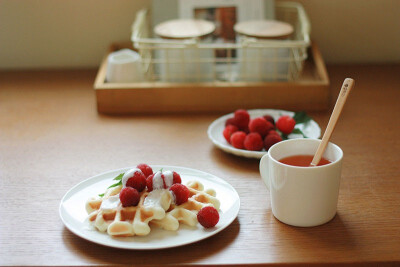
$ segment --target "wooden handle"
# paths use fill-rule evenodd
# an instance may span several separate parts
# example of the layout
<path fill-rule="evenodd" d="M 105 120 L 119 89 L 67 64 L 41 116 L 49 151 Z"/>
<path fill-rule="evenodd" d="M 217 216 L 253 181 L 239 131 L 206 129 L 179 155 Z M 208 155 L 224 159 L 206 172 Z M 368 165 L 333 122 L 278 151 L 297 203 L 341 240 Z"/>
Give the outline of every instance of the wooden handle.
<path fill-rule="evenodd" d="M 334 109 L 332 113 L 326 129 L 321 142 L 319 145 L 315 155 L 310 165 L 313 166 L 317 166 L 322 157 L 323 153 L 324 153 L 331 136 L 341 113 L 344 105 L 350 92 L 354 85 L 355 81 L 350 78 L 346 78 L 343 83 L 342 87 L 336 102 Z"/>

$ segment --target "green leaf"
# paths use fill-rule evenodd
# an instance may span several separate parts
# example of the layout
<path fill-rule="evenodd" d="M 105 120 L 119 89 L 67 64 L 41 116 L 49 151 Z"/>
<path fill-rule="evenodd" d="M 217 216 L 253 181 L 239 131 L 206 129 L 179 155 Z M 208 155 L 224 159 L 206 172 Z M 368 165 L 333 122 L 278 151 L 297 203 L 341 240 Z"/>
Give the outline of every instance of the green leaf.
<path fill-rule="evenodd" d="M 122 173 L 120 174 L 113 179 L 114 180 L 121 181 L 124 174 L 125 173 Z"/>
<path fill-rule="evenodd" d="M 107 188 L 107 189 L 119 186 L 120 185 L 122 185 L 122 178 L 124 174 L 125 173 L 122 173 L 120 174 L 114 178 L 112 179 L 119 182 L 113 184 Z M 99 193 L 99 197 L 102 197 L 106 194 L 104 193 L 100 194 Z"/>
<path fill-rule="evenodd" d="M 293 118 L 296 122 L 296 124 L 306 123 L 310 121 L 311 120 L 313 119 L 307 115 L 306 112 L 302 111 L 300 112 L 296 112 L 294 116 L 293 117 Z"/>
<path fill-rule="evenodd" d="M 118 182 L 113 184 L 106 189 L 108 189 L 119 186 L 120 185 L 122 185 L 122 180 L 118 181 Z M 104 193 L 100 194 L 99 193 L 99 197 L 102 197 L 106 194 Z M 116 178 L 118 177 L 114 178 L 114 181 Z"/>
<path fill-rule="evenodd" d="M 292 134 L 301 134 L 304 138 L 308 138 L 307 137 L 299 128 L 295 128 L 294 130 L 293 128 Z"/>
<path fill-rule="evenodd" d="M 113 184 L 107 188 L 107 189 L 119 186 L 120 185 L 122 185 L 122 181 L 118 181 L 117 183 Z"/>
<path fill-rule="evenodd" d="M 281 132 L 279 132 L 282 138 L 282 140 L 288 140 L 289 138 L 287 137 L 289 136 Z"/>

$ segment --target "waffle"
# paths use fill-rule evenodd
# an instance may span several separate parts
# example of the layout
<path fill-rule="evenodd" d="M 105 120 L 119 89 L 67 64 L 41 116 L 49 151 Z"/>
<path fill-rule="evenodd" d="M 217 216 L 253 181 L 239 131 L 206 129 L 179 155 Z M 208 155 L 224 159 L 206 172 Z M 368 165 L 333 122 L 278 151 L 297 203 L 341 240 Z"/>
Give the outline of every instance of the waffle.
<path fill-rule="evenodd" d="M 173 231 L 177 231 L 181 223 L 191 226 L 197 225 L 197 214 L 200 209 L 206 206 L 213 206 L 218 210 L 220 206 L 220 202 L 216 197 L 216 192 L 212 189 L 204 190 L 204 186 L 199 181 L 191 181 L 186 185 L 190 192 L 188 201 L 180 205 L 176 205 L 173 200 L 174 196 L 168 189 L 159 189 L 149 192 L 147 189 L 140 193 L 140 199 L 137 206 L 123 207 L 119 198 L 119 194 L 123 187 L 121 185 L 108 189 L 102 197 L 92 197 L 86 203 L 86 210 L 88 214 L 88 220 L 99 232 L 106 232 L 111 236 L 144 236 L 149 234 L 151 230 L 150 224 L 163 229 Z"/>
<path fill-rule="evenodd" d="M 88 220 L 93 224 L 95 228 L 101 232 L 106 232 L 112 236 L 132 236 L 137 235 L 141 236 L 148 235 L 151 230 L 149 223 L 152 220 L 157 219 L 161 219 L 165 217 L 165 211 L 169 208 L 172 198 L 168 190 L 158 190 L 150 192 L 146 191 L 141 192 L 138 206 L 127 207 L 123 207 L 119 199 L 119 193 L 122 189 L 122 186 L 118 186 L 107 190 L 103 197 L 99 198 L 91 198 L 86 203 L 86 209 L 88 213 Z"/>
<path fill-rule="evenodd" d="M 151 224 L 166 230 L 174 231 L 178 230 L 180 223 L 185 224 L 189 226 L 194 226 L 198 224 L 197 215 L 198 211 L 202 208 L 206 206 L 213 206 L 219 211 L 220 204 L 219 200 L 215 197 L 217 193 L 212 189 L 204 190 L 204 186 L 200 182 L 196 181 L 191 181 L 186 185 L 190 192 L 188 201 L 180 205 L 177 205 L 172 202 L 163 219 L 155 219 L 150 222 Z"/>

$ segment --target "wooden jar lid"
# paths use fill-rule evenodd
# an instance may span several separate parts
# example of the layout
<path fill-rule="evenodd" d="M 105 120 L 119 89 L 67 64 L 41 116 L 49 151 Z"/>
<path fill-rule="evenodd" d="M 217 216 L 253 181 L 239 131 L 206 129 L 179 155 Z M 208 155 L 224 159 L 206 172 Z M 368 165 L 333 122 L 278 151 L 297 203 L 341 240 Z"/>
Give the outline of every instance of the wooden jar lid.
<path fill-rule="evenodd" d="M 270 39 L 283 39 L 287 37 L 293 33 L 293 26 L 288 23 L 283 22 L 274 20 L 257 20 L 253 21 L 246 21 L 235 24 L 234 29 L 237 33 L 251 37 Z"/>
<path fill-rule="evenodd" d="M 163 38 L 174 39 L 185 39 L 205 36 L 211 33 L 216 29 L 214 23 L 205 20 L 185 19 L 177 19 L 175 20 L 170 20 L 159 24 L 155 26 L 154 31 L 157 35 Z"/>

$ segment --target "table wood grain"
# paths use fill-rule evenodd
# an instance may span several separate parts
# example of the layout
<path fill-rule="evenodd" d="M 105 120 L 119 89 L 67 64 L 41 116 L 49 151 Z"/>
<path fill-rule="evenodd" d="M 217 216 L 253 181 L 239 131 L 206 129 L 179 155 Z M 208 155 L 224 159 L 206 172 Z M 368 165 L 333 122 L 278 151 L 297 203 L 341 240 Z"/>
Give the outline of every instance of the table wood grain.
<path fill-rule="evenodd" d="M 332 87 L 332 108 L 343 79 L 350 76 L 356 80 L 356 86 L 349 97 L 331 140 L 345 151 L 337 215 L 331 222 L 315 228 L 296 228 L 281 223 L 272 216 L 268 193 L 259 176 L 258 160 L 241 158 L 225 153 L 213 146 L 207 137 L 206 131 L 209 124 L 222 114 L 129 116 L 105 116 L 97 113 L 93 86 L 96 70 L 62 71 L 2 71 L 0 77 L 0 265 L 72 265 L 81 266 L 129 264 L 140 265 L 179 264 L 183 265 L 278 264 L 373 264 L 400 265 L 400 74 L 400 65 L 362 66 L 328 66 Z M 109 248 L 86 241 L 67 230 L 58 215 L 60 200 L 69 189 L 81 181 L 99 173 L 136 164 L 141 162 L 189 167 L 211 173 L 224 179 L 236 188 L 241 198 L 241 209 L 237 219 L 226 229 L 213 237 L 184 247 L 152 251 L 132 251 Z M 330 113 L 310 112 L 311 116 L 325 129 Z"/>

